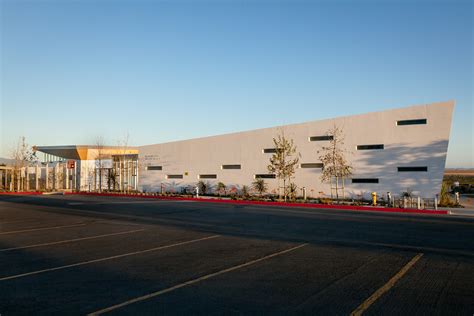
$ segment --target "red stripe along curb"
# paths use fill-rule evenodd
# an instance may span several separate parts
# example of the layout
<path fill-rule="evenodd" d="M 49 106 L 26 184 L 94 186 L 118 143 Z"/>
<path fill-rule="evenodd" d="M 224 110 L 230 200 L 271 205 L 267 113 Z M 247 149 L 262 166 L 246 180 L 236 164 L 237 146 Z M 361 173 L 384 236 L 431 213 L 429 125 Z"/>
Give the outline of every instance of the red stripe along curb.
<path fill-rule="evenodd" d="M 212 198 L 197 198 L 181 197 L 161 196 L 151 195 L 129 194 L 103 193 L 87 192 L 65 192 L 66 195 L 80 195 L 103 196 L 128 197 L 137 198 L 146 198 L 164 200 L 189 201 L 232 204 L 243 205 L 259 205 L 291 207 L 311 208 L 320 209 L 337 209 L 342 210 L 365 211 L 385 212 L 396 213 L 426 214 L 447 215 L 449 211 L 443 210 L 423 210 L 413 209 L 391 208 L 380 207 L 362 206 L 338 205 L 332 205 L 308 203 L 273 202 L 269 201 L 232 200 Z"/>

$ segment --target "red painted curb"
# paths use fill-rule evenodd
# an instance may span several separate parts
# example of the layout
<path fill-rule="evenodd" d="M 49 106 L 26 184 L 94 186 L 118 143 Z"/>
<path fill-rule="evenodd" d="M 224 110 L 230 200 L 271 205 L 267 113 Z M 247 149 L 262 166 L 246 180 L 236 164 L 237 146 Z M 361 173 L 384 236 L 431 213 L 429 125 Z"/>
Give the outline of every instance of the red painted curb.
<path fill-rule="evenodd" d="M 133 194 L 96 193 L 94 192 L 66 192 L 65 195 L 81 195 L 104 196 L 129 197 L 140 198 L 151 198 L 165 200 L 174 200 L 193 201 L 217 203 L 237 204 L 244 205 L 261 205 L 278 206 L 299 207 L 306 208 L 329 209 L 351 210 L 358 211 L 372 211 L 379 212 L 402 213 L 425 214 L 447 215 L 449 211 L 441 210 L 422 210 L 412 209 L 390 208 L 379 207 L 361 206 L 337 205 L 331 205 L 307 203 L 296 203 L 280 202 L 258 201 L 230 200 L 203 198 L 170 197 L 162 196 L 156 196 Z"/>
<path fill-rule="evenodd" d="M 0 192 L 0 195 L 41 195 L 44 193 L 42 192 L 33 192 L 27 191 L 29 192 Z"/>

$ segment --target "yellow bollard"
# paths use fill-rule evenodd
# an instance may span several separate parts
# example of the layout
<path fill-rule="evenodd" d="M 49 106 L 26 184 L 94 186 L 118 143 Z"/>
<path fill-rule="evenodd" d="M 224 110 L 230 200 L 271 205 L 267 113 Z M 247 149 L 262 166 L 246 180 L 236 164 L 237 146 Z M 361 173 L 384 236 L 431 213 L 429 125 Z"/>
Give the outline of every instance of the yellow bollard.
<path fill-rule="evenodd" d="M 377 198 L 377 194 L 376 192 L 372 192 L 372 198 L 373 206 L 376 206 Z"/>

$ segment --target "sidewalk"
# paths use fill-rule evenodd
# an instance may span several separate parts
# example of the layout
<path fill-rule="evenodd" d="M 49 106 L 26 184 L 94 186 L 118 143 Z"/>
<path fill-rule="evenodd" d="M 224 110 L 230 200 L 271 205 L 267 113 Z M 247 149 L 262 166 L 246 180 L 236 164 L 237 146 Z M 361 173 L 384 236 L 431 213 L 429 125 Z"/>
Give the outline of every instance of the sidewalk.
<path fill-rule="evenodd" d="M 446 210 L 448 213 L 448 215 L 468 216 L 473 217 L 474 217 L 474 208 L 439 208 L 442 210 Z"/>
<path fill-rule="evenodd" d="M 460 204 L 464 207 L 462 208 L 441 208 L 441 209 L 447 210 L 449 215 L 471 216 L 473 216 L 474 218 L 474 196 L 471 194 L 462 194 L 460 197 Z"/>

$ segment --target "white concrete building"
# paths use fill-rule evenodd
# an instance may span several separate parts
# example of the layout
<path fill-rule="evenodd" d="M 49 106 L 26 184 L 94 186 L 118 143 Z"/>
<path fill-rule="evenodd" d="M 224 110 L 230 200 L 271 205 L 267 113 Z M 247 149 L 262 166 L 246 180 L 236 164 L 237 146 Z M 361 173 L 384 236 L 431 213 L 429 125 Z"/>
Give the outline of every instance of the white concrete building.
<path fill-rule="evenodd" d="M 140 176 L 138 185 L 140 190 L 156 192 L 165 191 L 181 192 L 184 187 L 194 188 L 198 180 L 208 181 L 212 186 L 222 181 L 231 190 L 239 190 L 244 185 L 250 186 L 256 177 L 264 177 L 269 187 L 269 192 L 278 193 L 279 181 L 268 174 L 267 169 L 273 145 L 273 139 L 283 132 L 287 138 L 292 138 L 301 155 L 300 162 L 293 181 L 300 188 L 305 187 L 308 195 L 315 197 L 330 195 L 330 186 L 320 181 L 322 167 L 318 157 L 318 151 L 324 143 L 328 143 L 327 131 L 335 125 L 343 128 L 345 135 L 345 149 L 352 154 L 346 156 L 353 166 L 353 175 L 346 183 L 346 196 L 355 198 L 361 196 L 368 197 L 372 191 L 383 193 L 390 192 L 395 196 L 406 191 L 411 191 L 418 196 L 430 198 L 439 193 L 443 176 L 449 139 L 454 101 L 449 101 L 371 113 L 249 131 L 139 147 Z"/>

